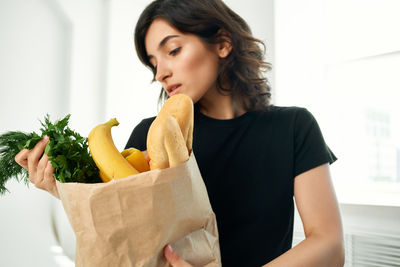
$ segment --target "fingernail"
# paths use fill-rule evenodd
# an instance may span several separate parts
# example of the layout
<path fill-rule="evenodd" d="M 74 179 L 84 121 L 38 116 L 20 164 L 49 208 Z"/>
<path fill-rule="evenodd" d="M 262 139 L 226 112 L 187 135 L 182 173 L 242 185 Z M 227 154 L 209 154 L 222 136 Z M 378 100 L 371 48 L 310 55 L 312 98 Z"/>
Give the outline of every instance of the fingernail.
<path fill-rule="evenodd" d="M 174 252 L 172 247 L 170 247 L 172 246 L 168 244 L 167 247 L 168 253 L 172 254 Z"/>
<path fill-rule="evenodd" d="M 43 139 L 46 143 L 49 139 L 49 138 L 47 135 L 43 137 Z"/>

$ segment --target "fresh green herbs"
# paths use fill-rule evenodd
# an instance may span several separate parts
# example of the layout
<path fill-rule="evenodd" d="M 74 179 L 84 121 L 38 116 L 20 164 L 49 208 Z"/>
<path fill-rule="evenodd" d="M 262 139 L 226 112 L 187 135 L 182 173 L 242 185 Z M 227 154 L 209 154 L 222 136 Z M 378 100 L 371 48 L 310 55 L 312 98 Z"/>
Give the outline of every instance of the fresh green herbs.
<path fill-rule="evenodd" d="M 20 182 L 22 180 L 29 185 L 28 172 L 15 162 L 14 158 L 18 152 L 24 148 L 31 149 L 46 135 L 49 137 L 49 142 L 46 147 L 45 152 L 48 156 L 51 163 L 55 170 L 53 176 L 60 182 L 70 182 L 93 183 L 102 182 L 99 175 L 99 171 L 90 154 L 88 147 L 87 139 L 69 128 L 68 125 L 70 114 L 53 124 L 46 114 L 44 122 L 41 122 L 42 127 L 40 136 L 36 132 L 27 133 L 16 131 L 11 131 L 0 135 L 0 195 L 8 191 L 5 185 L 9 179 L 14 178 Z"/>

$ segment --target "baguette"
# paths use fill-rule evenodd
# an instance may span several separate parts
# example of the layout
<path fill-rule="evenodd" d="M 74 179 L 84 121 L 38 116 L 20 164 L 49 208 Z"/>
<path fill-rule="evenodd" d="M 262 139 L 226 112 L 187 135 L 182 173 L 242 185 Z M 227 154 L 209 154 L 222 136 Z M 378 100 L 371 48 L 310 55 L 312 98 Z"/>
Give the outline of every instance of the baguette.
<path fill-rule="evenodd" d="M 149 128 L 147 139 L 147 149 L 150 160 L 150 169 L 162 169 L 175 166 L 188 160 L 190 154 L 192 150 L 193 134 L 193 103 L 190 97 L 183 94 L 176 94 L 169 98 L 164 104 L 158 115 Z"/>

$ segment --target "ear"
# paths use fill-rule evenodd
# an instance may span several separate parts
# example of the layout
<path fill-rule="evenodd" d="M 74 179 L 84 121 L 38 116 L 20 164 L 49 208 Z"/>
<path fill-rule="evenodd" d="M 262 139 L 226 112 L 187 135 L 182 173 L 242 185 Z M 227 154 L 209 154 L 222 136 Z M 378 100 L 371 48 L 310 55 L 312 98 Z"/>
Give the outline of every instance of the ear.
<path fill-rule="evenodd" d="M 219 57 L 222 58 L 227 58 L 230 53 L 232 49 L 231 38 L 231 34 L 227 31 L 223 29 L 219 29 L 217 34 L 219 41 L 217 45 L 217 52 Z"/>

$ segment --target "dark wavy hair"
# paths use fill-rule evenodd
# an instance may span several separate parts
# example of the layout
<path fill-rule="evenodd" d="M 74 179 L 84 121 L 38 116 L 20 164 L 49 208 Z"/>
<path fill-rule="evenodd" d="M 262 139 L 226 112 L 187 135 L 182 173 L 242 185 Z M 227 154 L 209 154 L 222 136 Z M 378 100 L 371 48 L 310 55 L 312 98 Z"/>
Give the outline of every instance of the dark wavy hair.
<path fill-rule="evenodd" d="M 147 6 L 140 16 L 136 25 L 134 38 L 137 54 L 141 62 L 149 68 L 155 76 L 156 70 L 149 61 L 145 46 L 145 37 L 152 22 L 156 19 L 160 18 L 165 20 L 180 32 L 194 34 L 207 44 L 216 44 L 225 41 L 227 36 L 233 46 L 228 58 L 221 59 L 219 72 L 217 80 L 217 87 L 220 93 L 232 95 L 234 111 L 236 115 L 238 105 L 242 105 L 246 111 L 255 110 L 263 110 L 270 105 L 271 92 L 268 80 L 263 73 L 271 69 L 271 64 L 264 61 L 265 45 L 262 41 L 253 37 L 250 27 L 243 19 L 220 0 L 155 0 Z M 161 103 L 169 97 L 163 89 L 160 94 L 159 103 Z M 228 79 L 229 88 L 224 88 L 222 83 Z M 228 36 L 220 34 L 224 31 Z"/>

